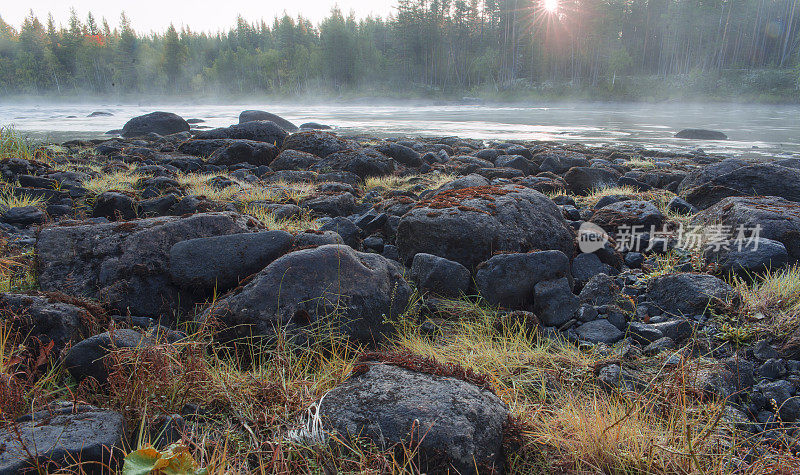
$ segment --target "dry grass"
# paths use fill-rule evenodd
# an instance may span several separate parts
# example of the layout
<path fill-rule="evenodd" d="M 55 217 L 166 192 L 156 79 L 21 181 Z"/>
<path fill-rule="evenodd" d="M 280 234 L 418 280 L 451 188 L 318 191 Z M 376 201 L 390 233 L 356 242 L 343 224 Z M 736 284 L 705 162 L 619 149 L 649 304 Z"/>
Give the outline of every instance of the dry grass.
<path fill-rule="evenodd" d="M 633 169 L 652 169 L 656 168 L 655 160 L 642 157 L 638 157 L 633 159 L 632 159 L 625 162 L 624 165 Z"/>
<path fill-rule="evenodd" d="M 409 191 L 417 186 L 421 186 L 426 189 L 436 189 L 447 183 L 459 178 L 455 175 L 446 173 L 428 173 L 430 174 L 402 177 L 395 176 L 373 177 L 367 177 L 362 187 L 364 191 L 378 190 L 389 191 Z"/>
<path fill-rule="evenodd" d="M 6 159 L 17 158 L 33 161 L 49 161 L 49 157 L 43 151 L 37 150 L 36 146 L 13 127 L 8 127 L 0 126 L 0 160 Z"/>
<path fill-rule="evenodd" d="M 24 192 L 20 193 L 14 193 L 11 189 L 0 191 L 0 211 L 6 210 L 11 208 L 33 206 L 38 207 L 45 203 L 43 199 L 36 197 Z"/>
<path fill-rule="evenodd" d="M 786 269 L 768 272 L 762 277 L 751 281 L 738 277 L 734 277 L 734 287 L 741 301 L 741 316 L 755 324 L 755 328 L 763 331 L 767 331 L 775 336 L 784 337 L 794 333 L 800 326 L 800 268 L 796 265 Z"/>
<path fill-rule="evenodd" d="M 82 184 L 91 194 L 96 195 L 110 191 L 131 192 L 135 192 L 136 182 L 146 176 L 136 171 L 136 167 L 125 171 L 117 171 L 110 173 L 99 173 Z"/>
<path fill-rule="evenodd" d="M 595 383 L 594 369 L 608 360 L 606 353 L 582 350 L 568 343 L 539 339 L 524 322 L 501 319 L 496 311 L 469 300 L 448 300 L 440 311 L 448 318 L 436 336 L 422 334 L 415 316 L 394 322 L 399 333 L 383 350 L 408 352 L 443 363 L 453 363 L 485 376 L 494 391 L 506 402 L 522 430 L 519 447 L 509 456 L 509 473 L 719 473 L 738 450 L 736 435 L 722 420 L 722 404 L 703 402 L 691 391 L 685 368 L 665 371 L 657 359 L 641 363 L 651 369 L 640 371 L 648 385 L 640 393 L 604 392 Z M 194 432 L 185 434 L 182 444 L 188 447 L 194 460 L 211 473 L 418 473 L 416 447 L 384 450 L 364 441 L 341 441 L 325 444 L 300 443 L 289 437 L 305 409 L 352 374 L 362 350 L 335 338 L 299 349 L 279 336 L 270 344 L 251 339 L 221 346 L 206 329 L 200 329 L 178 344 L 114 351 L 110 357 L 110 397 L 91 401 L 123 412 L 131 425 L 145 427 L 155 415 L 176 413 L 188 402 L 211 410 Z M 768 453 L 756 462 L 756 467 L 797 466 L 797 460 L 785 452 Z M 419 307 L 414 303 L 407 313 L 413 316 Z M 81 398 L 97 394 L 78 390 Z M 139 443 L 155 442 L 144 436 Z M 759 473 L 750 467 L 746 473 Z"/>
<path fill-rule="evenodd" d="M 269 230 L 283 230 L 292 233 L 296 233 L 308 230 L 316 230 L 320 228 L 320 224 L 313 218 L 308 210 L 303 210 L 298 218 L 292 218 L 280 219 L 276 217 L 275 213 L 261 206 L 248 206 L 244 208 L 243 213 L 253 217 L 256 219 Z"/>

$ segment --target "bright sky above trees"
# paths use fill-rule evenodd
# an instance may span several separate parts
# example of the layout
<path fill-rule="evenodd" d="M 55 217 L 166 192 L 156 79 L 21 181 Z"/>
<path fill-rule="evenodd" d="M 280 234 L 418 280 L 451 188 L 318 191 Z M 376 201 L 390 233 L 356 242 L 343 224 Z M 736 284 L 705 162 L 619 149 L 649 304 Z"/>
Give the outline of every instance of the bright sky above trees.
<path fill-rule="evenodd" d="M 56 22 L 66 24 L 72 6 L 76 9 L 79 18 L 84 19 L 90 10 L 100 22 L 104 16 L 112 27 L 118 24 L 120 13 L 124 9 L 134 28 L 139 31 L 163 31 L 172 23 L 179 29 L 183 24 L 197 31 L 211 31 L 226 30 L 235 25 L 237 16 L 241 14 L 246 20 L 252 22 L 264 19 L 270 24 L 276 15 L 283 15 L 284 11 L 294 17 L 300 14 L 316 23 L 328 15 L 332 7 L 338 5 L 346 16 L 352 9 L 358 18 L 372 14 L 386 16 L 394 10 L 395 0 L 213 0 L 139 0 L 135 2 L 120 2 L 104 0 L 29 0 L 25 1 L 0 1 L 0 18 L 18 28 L 31 9 L 41 20 L 46 21 L 48 12 L 52 12 Z"/>

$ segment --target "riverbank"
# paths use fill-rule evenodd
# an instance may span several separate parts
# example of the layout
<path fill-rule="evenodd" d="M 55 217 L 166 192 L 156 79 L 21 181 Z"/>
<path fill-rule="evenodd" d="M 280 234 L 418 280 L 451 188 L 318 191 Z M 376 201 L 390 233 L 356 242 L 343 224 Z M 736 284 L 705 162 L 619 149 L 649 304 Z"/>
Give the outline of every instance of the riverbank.
<path fill-rule="evenodd" d="M 250 111 L 235 126 L 199 130 L 173 114 L 148 115 L 125 123 L 120 137 L 37 147 L 4 134 L 1 148 L 3 260 L 2 329 L 2 416 L 6 421 L 0 467 L 11 470 L 45 461 L 32 462 L 31 439 L 53 441 L 58 465 L 150 467 L 158 460 L 190 471 L 294 473 L 320 471 L 531 473 L 586 471 L 670 473 L 797 470 L 800 369 L 800 276 L 797 245 L 800 166 L 798 159 L 732 158 L 697 150 L 680 153 L 624 145 L 592 146 L 555 141 L 466 139 L 454 137 L 390 138 L 330 133 L 320 124 L 294 124 L 274 115 Z"/>

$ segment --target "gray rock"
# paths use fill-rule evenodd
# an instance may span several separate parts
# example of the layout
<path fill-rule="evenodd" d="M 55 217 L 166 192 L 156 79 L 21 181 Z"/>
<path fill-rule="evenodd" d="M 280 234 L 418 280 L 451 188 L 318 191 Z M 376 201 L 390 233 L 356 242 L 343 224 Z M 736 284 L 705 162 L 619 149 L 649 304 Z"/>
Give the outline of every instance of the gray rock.
<path fill-rule="evenodd" d="M 1 474 L 14 474 L 40 467 L 53 474 L 59 467 L 74 466 L 76 461 L 81 463 L 81 468 L 90 473 L 100 473 L 105 471 L 105 467 L 115 467 L 125 455 L 124 447 L 126 437 L 122 415 L 116 412 L 100 409 L 90 406 L 76 406 L 66 403 L 21 418 L 11 427 L 0 429 L 0 470 Z"/>
<path fill-rule="evenodd" d="M 717 249 L 711 246 L 707 247 L 704 253 L 704 257 L 708 263 L 716 265 L 716 272 L 725 275 L 732 273 L 747 278 L 771 270 L 778 270 L 788 265 L 789 261 L 789 256 L 785 246 L 779 242 L 759 237 L 751 242 L 738 243 L 734 241 L 727 242 L 725 246 L 721 246 Z"/>
<path fill-rule="evenodd" d="M 691 215 L 698 213 L 699 211 L 697 208 L 679 196 L 675 196 L 675 197 L 671 199 L 667 206 L 667 208 L 671 211 L 682 214 Z"/>
<path fill-rule="evenodd" d="M 46 228 L 39 233 L 36 246 L 40 274 L 39 280 L 42 290 L 63 292 L 71 295 L 98 299 L 111 309 L 121 313 L 147 317 L 171 316 L 175 310 L 192 308 L 195 299 L 172 283 L 169 274 L 169 252 L 175 243 L 189 239 L 247 232 L 252 224 L 246 217 L 233 213 L 205 213 L 183 218 L 167 217 L 143 219 L 119 224 L 115 223 Z"/>
<path fill-rule="evenodd" d="M 362 231 L 354 222 L 347 218 L 343 217 L 336 217 L 331 220 L 320 227 L 320 231 L 333 231 L 340 235 L 341 237 L 347 245 L 355 249 L 359 248 L 361 239 Z"/>
<path fill-rule="evenodd" d="M 535 285 L 534 310 L 536 314 L 544 325 L 549 326 L 560 326 L 574 317 L 578 309 L 579 305 L 578 297 L 573 294 L 570 288 L 568 278 L 564 277 L 559 279 L 539 282 Z"/>
<path fill-rule="evenodd" d="M 332 231 L 322 231 L 309 230 L 299 233 L 295 237 L 295 245 L 297 248 L 314 247 L 318 247 L 323 245 L 336 244 L 344 245 L 345 243 L 341 236 L 337 233 Z"/>
<path fill-rule="evenodd" d="M 538 155 L 536 158 L 542 160 L 539 169 L 543 172 L 550 172 L 561 175 L 574 167 L 588 167 L 590 163 L 583 154 L 557 151 Z"/>
<path fill-rule="evenodd" d="M 283 150 L 296 150 L 313 154 L 320 158 L 324 158 L 333 153 L 339 152 L 350 148 L 350 144 L 345 140 L 332 133 L 313 130 L 315 131 L 302 131 L 291 135 L 284 141 Z"/>
<path fill-rule="evenodd" d="M 387 156 L 408 167 L 418 167 L 422 165 L 421 155 L 416 151 L 410 148 L 400 144 L 392 142 L 388 142 L 377 147 L 378 151 Z"/>
<path fill-rule="evenodd" d="M 270 168 L 276 171 L 289 170 L 307 170 L 319 161 L 320 157 L 306 152 L 288 149 L 290 150 L 283 150 L 270 164 Z"/>
<path fill-rule="evenodd" d="M 595 276 L 601 274 L 610 275 L 617 272 L 612 267 L 602 262 L 596 254 L 592 253 L 582 253 L 574 258 L 571 267 L 572 275 L 575 280 L 576 288 L 581 289 Z"/>
<path fill-rule="evenodd" d="M 534 166 L 527 160 L 523 157 L 518 155 L 502 155 L 497 158 L 495 162 L 495 166 L 505 168 L 510 168 L 522 171 L 526 175 L 532 174 Z"/>
<path fill-rule="evenodd" d="M 0 221 L 11 225 L 24 227 L 46 223 L 47 216 L 42 210 L 34 206 L 25 206 L 23 207 L 15 207 L 4 210 L 0 216 Z"/>
<path fill-rule="evenodd" d="M 247 140 L 236 140 L 231 143 L 214 151 L 209 158 L 208 162 L 214 165 L 230 166 L 240 164 L 248 164 L 256 166 L 267 166 L 271 164 L 278 154 L 278 149 L 274 144 Z"/>
<path fill-rule="evenodd" d="M 7 322 L 11 322 L 14 329 L 23 335 L 28 335 L 38 338 L 44 342 L 48 340 L 54 343 L 53 351 L 57 354 L 70 342 L 79 341 L 89 333 L 84 322 L 91 321 L 94 316 L 85 308 L 65 303 L 43 296 L 7 293 L 2 293 L 0 297 L 0 317 Z"/>
<path fill-rule="evenodd" d="M 459 263 L 428 254 L 420 253 L 414 256 L 411 271 L 411 276 L 420 289 L 429 291 L 447 297 L 459 297 L 467 292 L 471 279 L 470 271 Z"/>
<path fill-rule="evenodd" d="M 794 202 L 800 201 L 800 170 L 782 166 L 772 163 L 767 164 L 763 163 L 753 164 L 733 159 L 728 159 L 687 176 L 680 185 L 679 189 L 685 200 L 700 209 L 705 209 L 718 203 L 725 198 L 735 196 L 767 196 L 780 197 L 786 200 Z"/>
<path fill-rule="evenodd" d="M 651 356 L 656 355 L 664 351 L 674 350 L 677 346 L 674 340 L 668 337 L 662 337 L 652 342 L 645 346 L 643 350 L 644 354 Z"/>
<path fill-rule="evenodd" d="M 194 136 L 197 139 L 240 139 L 260 142 L 264 142 L 275 145 L 277 147 L 281 147 L 288 134 L 283 128 L 271 121 L 253 121 L 235 125 L 225 128 L 219 128 L 201 132 Z"/>
<path fill-rule="evenodd" d="M 240 124 L 247 122 L 258 121 L 269 121 L 276 124 L 288 132 L 293 132 L 298 130 L 298 127 L 289 121 L 275 114 L 259 110 L 246 110 L 240 113 L 239 120 Z"/>
<path fill-rule="evenodd" d="M 345 171 L 353 173 L 363 179 L 369 177 L 378 177 L 391 174 L 395 169 L 395 164 L 394 160 L 382 154 L 376 150 L 368 148 L 360 148 L 356 149 L 347 149 L 329 154 L 313 165 L 310 169 L 321 172 L 333 170 L 338 171 Z"/>
<path fill-rule="evenodd" d="M 275 230 L 256 233 L 235 234 L 185 240 L 172 245 L 169 255 L 169 270 L 172 281 L 180 287 L 189 290 L 205 292 L 212 291 L 216 288 L 220 293 L 237 286 L 241 280 L 259 271 L 291 249 L 294 244 L 294 237 L 286 231 Z"/>
<path fill-rule="evenodd" d="M 424 374 L 389 365 L 367 363 L 369 370 L 365 373 L 352 377 L 325 395 L 320 404 L 319 412 L 325 429 L 342 437 L 364 437 L 385 448 L 413 440 L 414 447 L 419 447 L 419 470 L 429 473 L 500 473 L 503 469 L 502 455 L 503 429 L 508 417 L 508 408 L 497 396 L 472 384 L 453 378 Z"/>
<path fill-rule="evenodd" d="M 122 130 L 122 136 L 128 138 L 132 137 L 145 136 L 152 133 L 163 135 L 168 135 L 182 132 L 190 130 L 190 126 L 184 119 L 177 115 L 172 113 L 158 111 L 148 114 L 132 118 L 125 124 Z"/>
<path fill-rule="evenodd" d="M 576 333 L 580 340 L 587 341 L 593 343 L 598 343 L 613 344 L 621 340 L 624 336 L 623 332 L 607 320 L 603 319 L 588 322 L 583 324 L 576 329 Z"/>
<path fill-rule="evenodd" d="M 698 274 L 678 273 L 657 277 L 648 283 L 647 297 L 658 308 L 667 313 L 678 316 L 684 315 L 688 316 L 702 314 L 707 310 L 709 306 L 720 304 L 725 302 L 732 296 L 733 290 L 729 285 L 714 276 Z"/>
<path fill-rule="evenodd" d="M 579 299 L 581 303 L 589 304 L 597 306 L 608 305 L 613 305 L 616 303 L 620 290 L 612 278 L 606 274 L 597 274 L 588 281 L 579 294 Z"/>
<path fill-rule="evenodd" d="M 221 324 L 223 340 L 251 335 L 272 336 L 281 327 L 291 335 L 302 335 L 306 330 L 324 328 L 347 335 L 356 340 L 366 343 L 379 342 L 392 328 L 386 321 L 405 312 L 411 293 L 409 285 L 403 280 L 401 268 L 395 263 L 375 254 L 359 253 L 345 245 L 326 245 L 320 247 L 292 252 L 276 260 L 259 273 L 238 293 L 219 300 L 201 316 L 202 320 L 214 319 Z"/>
<path fill-rule="evenodd" d="M 577 194 L 587 194 L 593 190 L 598 189 L 615 186 L 622 175 L 618 172 L 607 168 L 591 167 L 573 167 L 564 175 L 564 179 L 568 185 L 571 191 Z"/>
<path fill-rule="evenodd" d="M 331 195 L 324 195 L 303 201 L 302 206 L 309 209 L 318 214 L 337 217 L 347 216 L 353 214 L 356 204 L 355 198 L 350 192 Z"/>
<path fill-rule="evenodd" d="M 605 230 L 612 233 L 618 233 L 621 226 L 638 226 L 641 232 L 650 232 L 651 227 L 655 227 L 656 230 L 660 230 L 663 226 L 665 222 L 665 217 L 657 207 L 649 201 L 627 200 L 610 204 L 602 208 L 595 211 L 591 218 L 591 222 L 601 227 Z"/>
<path fill-rule="evenodd" d="M 92 213 L 92 217 L 103 217 L 111 221 L 136 219 L 138 212 L 137 202 L 130 197 L 121 193 L 115 192 L 104 192 L 97 196 L 94 202 Z"/>
<path fill-rule="evenodd" d="M 489 304 L 515 309 L 531 309 L 534 302 L 536 284 L 543 281 L 559 279 L 569 274 L 569 260 L 563 252 L 557 251 L 542 251 L 522 254 L 501 254 L 494 256 L 480 266 L 475 277 L 476 288 Z"/>
<path fill-rule="evenodd" d="M 424 201 L 401 218 L 397 233 L 397 246 L 405 262 L 409 263 L 415 254 L 422 252 L 435 255 L 458 262 L 471 270 L 497 252 L 528 252 L 536 250 L 557 250 L 571 256 L 574 248 L 574 234 L 565 221 L 559 208 L 545 195 L 519 186 L 509 185 L 502 187 L 475 187 L 466 192 L 462 190 L 452 190 L 439 193 L 429 200 Z"/>
<path fill-rule="evenodd" d="M 666 337 L 668 337 L 676 342 L 680 342 L 690 337 L 694 330 L 692 322 L 686 319 L 678 317 L 670 320 L 658 323 L 652 323 L 651 325 L 660 331 Z"/>
<path fill-rule="evenodd" d="M 629 333 L 633 340 L 643 346 L 646 346 L 664 337 L 663 333 L 658 328 L 653 325 L 639 322 L 629 322 L 628 329 Z"/>
<path fill-rule="evenodd" d="M 129 329 L 119 329 L 109 332 L 105 332 L 91 337 L 79 342 L 70 348 L 65 354 L 62 361 L 64 366 L 78 383 L 88 377 L 92 377 L 101 384 L 106 384 L 108 377 L 108 373 L 104 359 L 113 349 L 122 348 L 135 348 L 139 346 L 150 346 L 155 342 L 137 331 Z"/>
<path fill-rule="evenodd" d="M 724 133 L 717 131 L 702 129 L 684 129 L 675 134 L 675 138 L 702 140 L 727 140 L 728 138 Z"/>
<path fill-rule="evenodd" d="M 738 230 L 744 230 L 747 236 L 753 235 L 757 226 L 759 228 L 758 237 L 780 242 L 786 247 L 791 263 L 800 260 L 800 204 L 777 197 L 770 196 L 760 197 L 739 197 L 725 198 L 717 204 L 705 210 L 696 216 L 691 224 L 703 226 L 720 225 L 728 227 L 731 231 L 731 239 L 735 239 L 738 235 Z"/>

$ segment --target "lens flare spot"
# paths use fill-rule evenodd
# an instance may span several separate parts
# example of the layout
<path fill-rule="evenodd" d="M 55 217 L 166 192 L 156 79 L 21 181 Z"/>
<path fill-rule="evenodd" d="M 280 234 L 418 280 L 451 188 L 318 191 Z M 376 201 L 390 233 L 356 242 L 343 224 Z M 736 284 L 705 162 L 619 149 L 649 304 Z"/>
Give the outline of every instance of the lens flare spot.
<path fill-rule="evenodd" d="M 542 5 L 545 11 L 549 13 L 555 13 L 558 11 L 559 7 L 559 0 L 542 0 Z"/>

